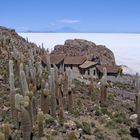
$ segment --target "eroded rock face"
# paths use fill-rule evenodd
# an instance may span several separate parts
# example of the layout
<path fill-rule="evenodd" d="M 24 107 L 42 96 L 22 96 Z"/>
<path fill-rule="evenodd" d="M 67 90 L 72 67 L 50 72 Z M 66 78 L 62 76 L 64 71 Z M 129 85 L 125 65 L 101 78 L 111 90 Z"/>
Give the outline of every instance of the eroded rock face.
<path fill-rule="evenodd" d="M 104 46 L 102 45 L 97 45 L 94 43 L 93 42 L 81 39 L 75 39 L 73 40 L 66 40 L 64 44 L 65 45 L 56 45 L 53 52 L 51 52 L 55 54 L 62 53 L 63 53 L 70 56 L 81 56 L 86 55 L 89 60 L 92 59 L 93 55 L 95 57 L 99 57 L 101 62 L 101 64 L 108 64 L 110 65 L 115 64 L 115 58 L 113 52 Z"/>

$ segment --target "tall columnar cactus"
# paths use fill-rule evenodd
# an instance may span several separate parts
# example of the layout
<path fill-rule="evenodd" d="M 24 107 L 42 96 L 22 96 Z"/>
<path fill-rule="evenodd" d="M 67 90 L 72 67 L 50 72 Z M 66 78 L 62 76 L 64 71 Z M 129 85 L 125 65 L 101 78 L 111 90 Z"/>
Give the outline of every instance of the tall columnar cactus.
<path fill-rule="evenodd" d="M 44 114 L 49 113 L 49 86 L 47 82 L 41 94 L 41 110 L 42 110 Z"/>
<path fill-rule="evenodd" d="M 29 66 L 27 65 L 25 65 L 25 71 L 26 77 L 28 84 L 30 83 L 29 70 Z"/>
<path fill-rule="evenodd" d="M 15 83 L 13 69 L 13 62 L 11 59 L 9 62 L 9 76 L 10 90 L 10 100 L 11 110 L 12 122 L 14 123 L 15 127 L 17 126 L 16 117 L 16 113 L 17 115 L 15 108 Z"/>
<path fill-rule="evenodd" d="M 67 69 L 68 81 L 68 111 L 71 112 L 72 112 L 73 108 L 73 103 L 72 90 L 72 73 L 71 69 Z"/>
<path fill-rule="evenodd" d="M 63 95 L 62 82 L 62 75 L 59 75 L 57 83 L 58 85 L 57 84 L 58 88 L 57 86 L 57 92 L 59 104 L 59 107 L 63 107 L 64 102 L 63 99 Z"/>
<path fill-rule="evenodd" d="M 33 49 L 29 49 L 28 54 L 29 52 L 29 57 L 31 61 L 32 66 L 34 62 L 35 61 L 33 53 Z"/>
<path fill-rule="evenodd" d="M 21 84 L 22 92 L 25 97 L 26 94 L 29 90 L 26 78 L 25 73 L 22 69 L 20 72 L 20 76 L 21 82 L 20 80 Z"/>
<path fill-rule="evenodd" d="M 20 53 L 14 46 L 13 48 L 12 57 L 16 60 L 20 59 L 21 54 Z"/>
<path fill-rule="evenodd" d="M 14 73 L 13 68 L 13 61 L 11 60 L 9 60 L 9 74 Z"/>
<path fill-rule="evenodd" d="M 4 134 L 5 133 L 0 132 L 0 140 L 6 140 Z"/>
<path fill-rule="evenodd" d="M 50 75 L 51 68 L 50 55 L 48 52 L 47 57 L 47 66 L 48 72 Z"/>
<path fill-rule="evenodd" d="M 2 128 L 5 138 L 5 140 L 9 140 L 10 136 L 10 130 L 11 132 L 10 128 L 10 124 L 7 122 L 8 123 L 4 123 L 2 126 Z"/>
<path fill-rule="evenodd" d="M 93 92 L 93 78 L 91 76 L 89 86 L 89 90 L 88 95 L 91 96 L 92 96 Z"/>
<path fill-rule="evenodd" d="M 27 95 L 27 99 L 29 103 L 28 108 L 27 108 L 29 112 L 31 123 L 31 127 L 33 127 L 34 120 L 33 111 L 33 103 L 32 105 L 33 92 L 30 91 L 29 93 L 29 91 L 25 94 Z M 26 97 L 26 96 L 25 95 L 25 97 Z"/>
<path fill-rule="evenodd" d="M 136 73 L 136 77 L 135 84 L 137 92 L 140 90 L 140 82 L 139 77 L 139 73 Z"/>
<path fill-rule="evenodd" d="M 59 107 L 59 120 L 62 121 L 64 120 L 64 109 L 61 105 L 61 107 Z"/>
<path fill-rule="evenodd" d="M 23 101 L 23 96 L 19 94 L 15 94 L 15 107 L 19 112 L 21 109 L 21 101 Z"/>
<path fill-rule="evenodd" d="M 101 80 L 101 96 L 100 100 L 101 104 L 104 104 L 106 100 L 107 96 L 107 71 L 105 67 L 103 69 L 103 76 Z"/>
<path fill-rule="evenodd" d="M 25 97 L 23 101 L 21 103 L 21 127 L 23 135 L 23 140 L 30 140 L 31 130 L 32 130 L 31 123 L 30 115 L 28 109 L 27 109 L 29 105 L 29 100 Z"/>
<path fill-rule="evenodd" d="M 55 78 L 54 74 L 55 76 L 54 69 L 55 68 L 51 68 L 51 76 L 49 76 L 49 83 L 50 87 L 51 99 L 51 113 L 54 118 L 56 115 L 56 101 L 55 90 L 56 92 L 55 87 Z"/>
<path fill-rule="evenodd" d="M 36 63 L 37 71 L 37 79 L 36 77 L 37 82 L 37 86 L 40 87 L 42 76 L 43 69 L 41 63 L 39 62 Z"/>
<path fill-rule="evenodd" d="M 44 124 L 44 115 L 42 111 L 40 110 L 39 110 L 37 115 L 37 119 L 38 129 L 38 136 L 41 138 L 43 136 Z"/>
<path fill-rule="evenodd" d="M 140 90 L 137 95 L 137 113 L 138 117 L 137 118 L 137 123 L 140 124 Z"/>
<path fill-rule="evenodd" d="M 135 83 L 136 81 L 135 85 L 137 93 L 135 96 L 136 96 L 135 106 L 135 110 L 137 114 L 138 112 L 138 107 L 139 109 L 138 104 L 139 106 L 138 99 L 138 94 L 140 90 L 140 86 L 139 75 L 140 74 L 136 73 L 136 78 Z"/>
<path fill-rule="evenodd" d="M 36 118 L 38 105 L 37 99 L 34 95 L 32 98 L 32 102 L 31 100 L 32 104 L 33 112 L 33 122 L 35 122 Z"/>

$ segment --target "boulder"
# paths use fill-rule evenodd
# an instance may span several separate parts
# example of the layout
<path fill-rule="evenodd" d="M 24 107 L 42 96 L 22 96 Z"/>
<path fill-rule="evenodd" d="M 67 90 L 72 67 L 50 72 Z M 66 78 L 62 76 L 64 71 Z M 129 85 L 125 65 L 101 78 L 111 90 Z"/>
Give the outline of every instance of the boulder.
<path fill-rule="evenodd" d="M 98 57 L 100 59 L 100 63 L 103 64 L 110 64 L 108 65 L 116 64 L 115 59 L 113 52 L 103 45 L 97 45 L 93 42 L 81 39 L 73 39 L 75 40 L 70 39 L 65 41 L 64 45 L 56 45 L 54 48 L 54 52 L 53 50 L 52 54 L 63 54 L 63 53 L 67 56 L 86 56 L 88 60 L 92 60 L 93 58 L 94 56 L 94 58 Z"/>

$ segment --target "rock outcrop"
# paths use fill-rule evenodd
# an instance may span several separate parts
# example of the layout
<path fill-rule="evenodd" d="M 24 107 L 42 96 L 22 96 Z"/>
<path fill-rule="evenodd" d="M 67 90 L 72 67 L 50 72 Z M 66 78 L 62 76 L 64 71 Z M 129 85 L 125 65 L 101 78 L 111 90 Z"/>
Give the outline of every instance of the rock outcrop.
<path fill-rule="evenodd" d="M 116 64 L 115 59 L 113 52 L 104 46 L 102 45 L 97 45 L 94 43 L 93 42 L 81 39 L 75 39 L 73 40 L 66 40 L 64 44 L 65 45 L 56 45 L 53 52 L 52 53 L 54 54 L 63 53 L 69 56 L 83 56 L 83 55 L 87 56 L 88 59 L 92 59 L 94 57 L 99 57 L 101 64 L 107 64 L 109 65 Z"/>

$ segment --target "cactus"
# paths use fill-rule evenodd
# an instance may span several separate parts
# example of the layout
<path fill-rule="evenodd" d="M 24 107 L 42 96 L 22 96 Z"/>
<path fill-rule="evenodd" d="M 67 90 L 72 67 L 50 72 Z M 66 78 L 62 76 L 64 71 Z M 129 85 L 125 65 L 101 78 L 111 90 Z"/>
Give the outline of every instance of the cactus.
<path fill-rule="evenodd" d="M 43 136 L 44 124 L 43 125 L 44 121 L 44 116 L 43 112 L 39 109 L 37 116 L 37 120 L 38 128 L 38 136 L 41 138 Z"/>
<path fill-rule="evenodd" d="M 9 75 L 10 73 L 9 78 L 10 82 L 9 80 L 10 86 L 10 99 L 11 111 L 12 121 L 14 124 L 16 128 L 17 124 L 16 117 L 17 113 L 15 109 L 15 86 L 14 81 L 15 83 L 14 77 L 13 68 L 13 64 L 11 60 L 9 62 Z"/>
<path fill-rule="evenodd" d="M 64 103 L 63 98 L 62 84 L 62 75 L 59 75 L 58 82 L 57 80 L 58 84 L 57 82 L 58 86 L 57 84 L 58 88 L 57 86 L 57 92 L 59 104 L 59 107 L 62 107 Z"/>
<path fill-rule="evenodd" d="M 107 96 L 107 72 L 106 68 L 103 68 L 103 76 L 101 80 L 101 94 L 100 101 L 102 105 L 105 103 Z"/>
<path fill-rule="evenodd" d="M 48 52 L 47 57 L 47 66 L 48 72 L 50 75 L 51 68 L 50 55 Z"/>
<path fill-rule="evenodd" d="M 73 104 L 72 90 L 72 73 L 71 69 L 67 69 L 68 81 L 68 111 L 71 112 L 72 112 Z"/>
<path fill-rule="evenodd" d="M 31 130 L 32 130 L 31 127 L 31 121 L 29 112 L 27 108 L 29 105 L 29 100 L 26 96 L 23 101 L 21 103 L 21 125 L 23 136 L 23 140 L 30 140 Z"/>
<path fill-rule="evenodd" d="M 59 109 L 59 120 L 62 121 L 64 120 L 64 108 L 61 106 Z"/>
<path fill-rule="evenodd" d="M 21 109 L 21 108 L 20 104 L 23 99 L 23 96 L 19 94 L 15 94 L 15 107 L 19 112 Z"/>
<path fill-rule="evenodd" d="M 135 83 L 136 91 L 139 92 L 140 88 L 139 73 L 136 73 L 136 78 Z"/>
<path fill-rule="evenodd" d="M 42 66 L 40 62 L 38 62 L 36 63 L 37 67 L 36 65 L 37 69 L 37 79 L 36 77 L 37 83 L 37 87 L 40 87 L 42 76 L 42 70 L 43 72 Z"/>
<path fill-rule="evenodd" d="M 138 104 L 139 104 L 138 101 L 138 95 L 140 88 L 139 75 L 140 74 L 136 73 L 136 80 L 134 81 L 136 81 L 135 85 L 137 93 L 135 96 L 136 97 L 135 101 L 136 99 L 135 104 L 135 112 L 138 113 L 138 107 L 139 109 Z"/>
<path fill-rule="evenodd" d="M 49 113 L 49 98 L 48 97 L 49 93 L 49 89 L 48 84 L 47 84 L 44 89 L 41 95 L 41 110 L 42 110 L 44 114 Z"/>
<path fill-rule="evenodd" d="M 1 131 L 0 134 L 0 140 L 6 140 L 4 135 Z"/>
<path fill-rule="evenodd" d="M 14 46 L 13 48 L 13 52 L 11 52 L 13 58 L 16 60 L 20 59 L 21 54 L 20 53 Z"/>
<path fill-rule="evenodd" d="M 28 84 L 30 83 L 29 70 L 29 66 L 27 65 L 25 65 L 25 71 L 26 77 Z"/>
<path fill-rule="evenodd" d="M 10 134 L 10 130 L 11 132 L 9 123 L 5 123 L 2 125 L 2 129 L 5 137 L 5 140 L 9 140 Z"/>
<path fill-rule="evenodd" d="M 140 124 L 140 90 L 137 95 L 137 113 L 138 117 L 137 118 L 137 123 Z"/>
<path fill-rule="evenodd" d="M 29 57 L 31 61 L 32 66 L 35 60 L 34 59 L 33 50 L 31 49 L 29 49 L 28 54 L 29 52 Z"/>
<path fill-rule="evenodd" d="M 33 95 L 31 102 L 32 102 L 33 114 L 33 122 L 35 122 L 36 117 L 37 113 L 38 103 L 37 102 L 37 98 L 34 96 Z"/>
<path fill-rule="evenodd" d="M 26 78 L 25 73 L 22 69 L 20 72 L 20 78 L 21 82 L 20 80 L 21 84 L 22 92 L 25 97 L 26 94 L 29 90 Z"/>
<path fill-rule="evenodd" d="M 9 60 L 9 76 L 11 73 L 15 73 L 13 71 L 13 61 L 11 60 Z"/>
<path fill-rule="evenodd" d="M 31 123 L 31 127 L 33 127 L 34 120 L 33 111 L 33 107 L 32 102 L 33 92 L 27 92 L 26 95 L 28 95 L 23 98 L 27 97 L 26 98 L 26 99 L 29 104 L 27 108 L 29 112 Z M 25 99 L 24 98 L 24 100 L 25 100 Z"/>
<path fill-rule="evenodd" d="M 91 96 L 92 96 L 93 92 L 93 78 L 91 76 L 90 80 L 89 89 L 88 95 Z"/>
<path fill-rule="evenodd" d="M 50 87 L 51 99 L 51 113 L 54 118 L 56 115 L 56 102 L 55 89 L 55 78 L 54 74 L 55 76 L 54 69 L 55 68 L 51 68 L 51 76 L 49 76 L 49 83 Z"/>

